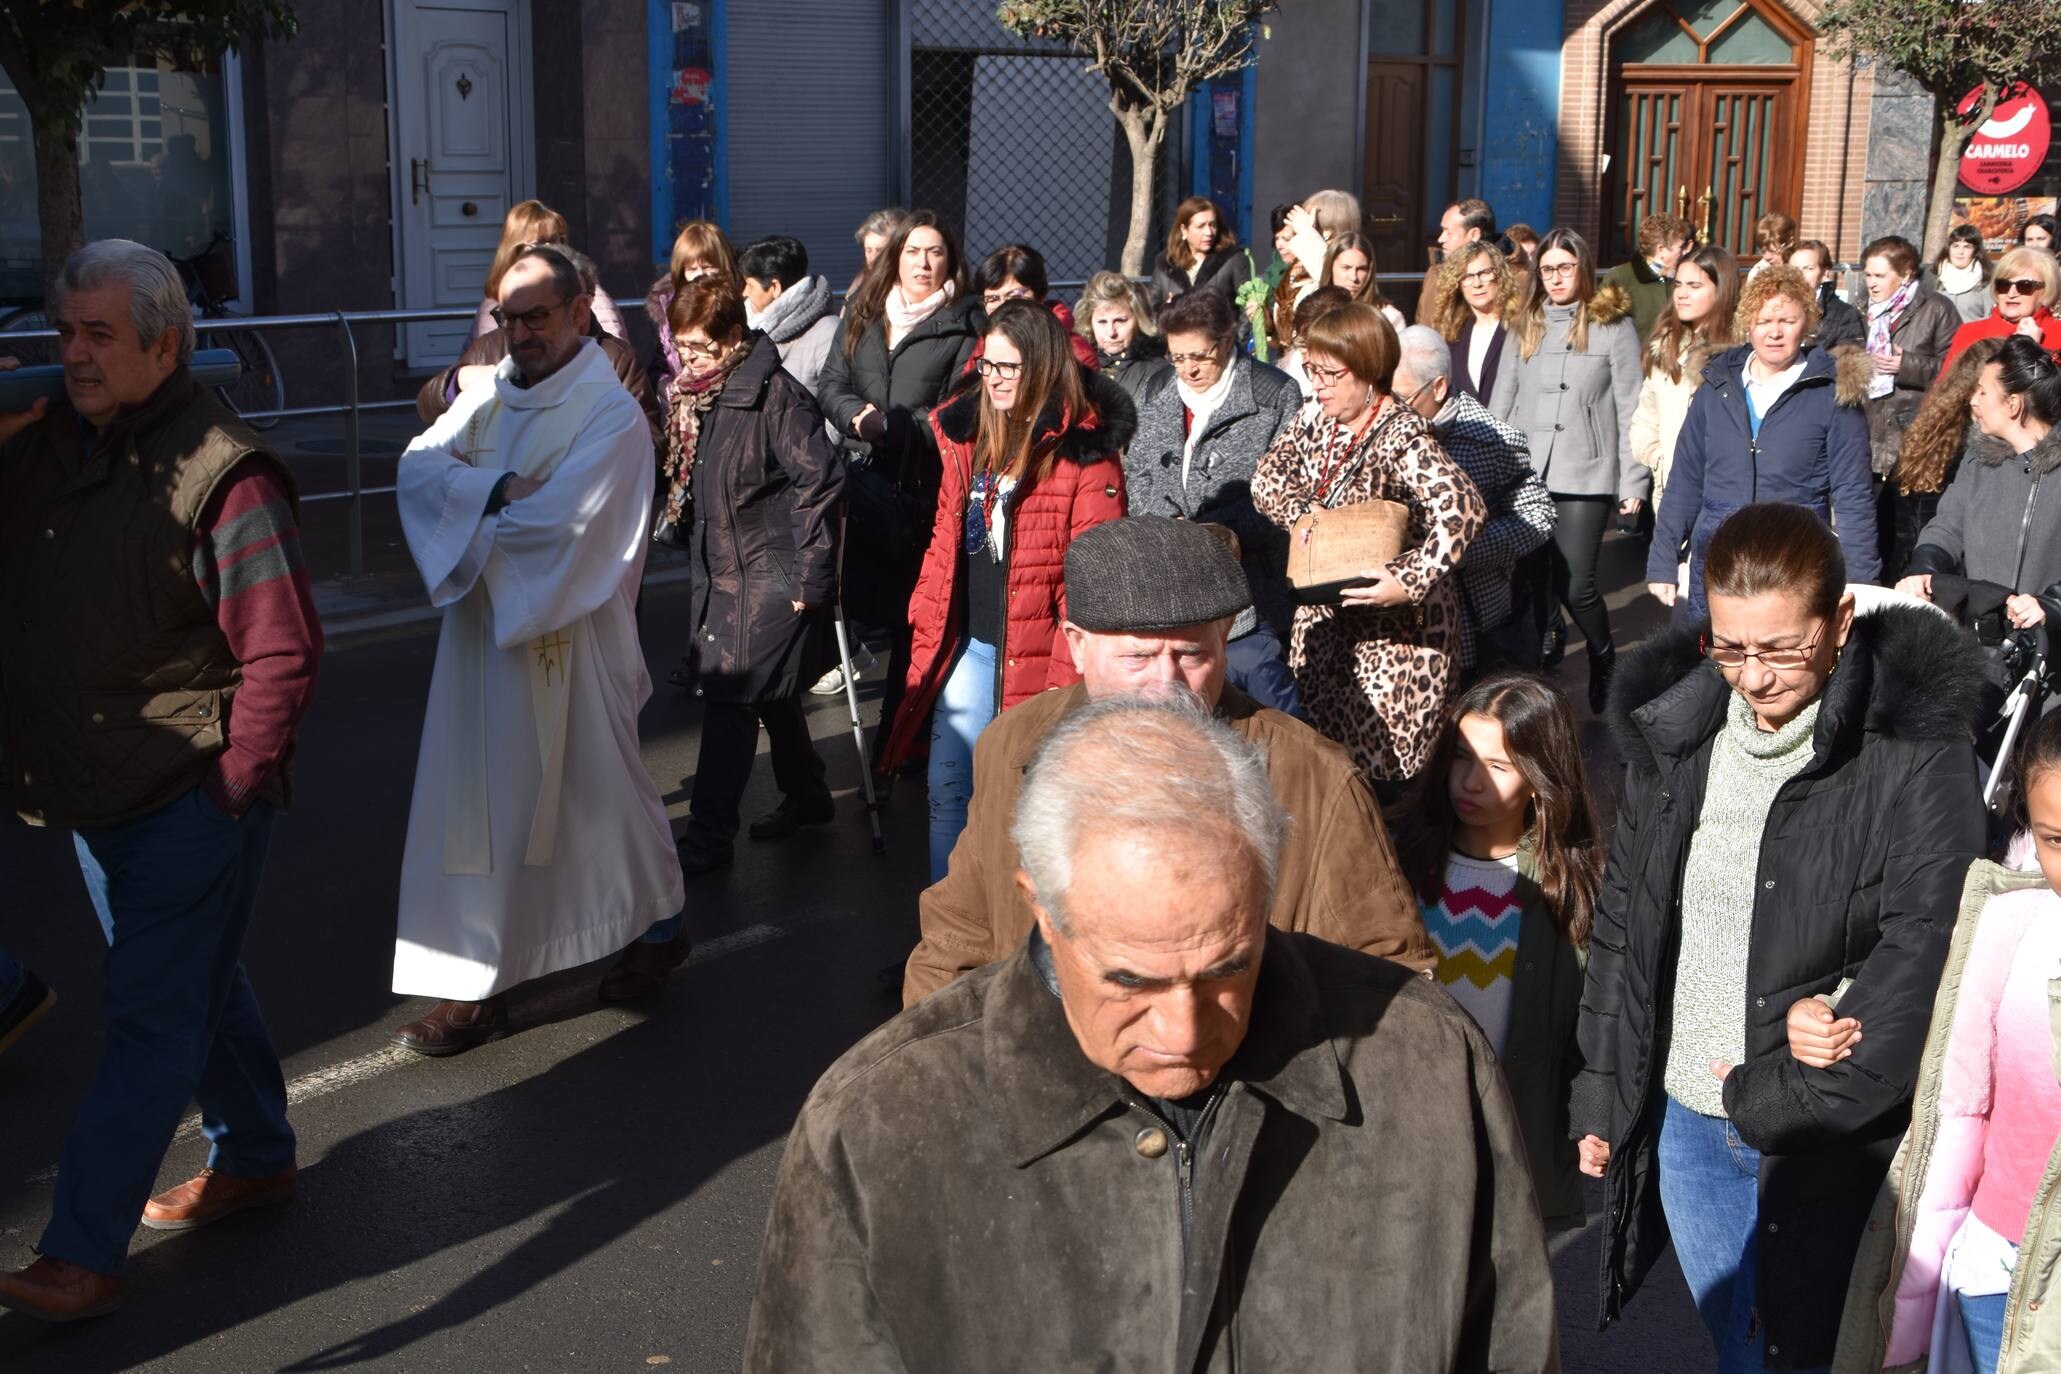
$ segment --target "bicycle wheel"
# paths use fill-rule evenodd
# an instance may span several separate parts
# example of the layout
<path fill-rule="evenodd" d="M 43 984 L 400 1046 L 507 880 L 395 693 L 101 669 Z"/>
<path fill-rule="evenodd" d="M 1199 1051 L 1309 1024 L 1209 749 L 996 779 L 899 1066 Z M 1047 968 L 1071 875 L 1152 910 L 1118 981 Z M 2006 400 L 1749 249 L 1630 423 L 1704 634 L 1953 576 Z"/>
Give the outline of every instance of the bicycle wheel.
<path fill-rule="evenodd" d="M 52 340 L 10 341 L 6 336 L 13 333 L 46 329 L 51 326 L 41 308 L 26 307 L 0 312 L 0 353 L 16 357 L 23 366 L 53 365 L 58 362 L 56 346 Z"/>
<path fill-rule="evenodd" d="M 267 430 L 278 424 L 279 416 L 250 418 L 252 412 L 282 409 L 286 405 L 284 379 L 273 351 L 260 330 L 228 330 L 211 332 L 208 341 L 215 346 L 230 348 L 237 354 L 243 369 L 236 382 L 218 389 L 222 399 L 255 429 Z"/>

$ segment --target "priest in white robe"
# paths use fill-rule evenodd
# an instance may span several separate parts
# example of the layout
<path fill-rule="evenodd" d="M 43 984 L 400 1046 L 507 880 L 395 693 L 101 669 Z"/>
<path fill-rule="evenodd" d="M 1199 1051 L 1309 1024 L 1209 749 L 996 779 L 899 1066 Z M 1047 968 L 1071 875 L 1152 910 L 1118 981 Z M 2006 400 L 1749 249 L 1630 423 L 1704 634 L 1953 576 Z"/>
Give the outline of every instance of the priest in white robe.
<path fill-rule="evenodd" d="M 463 377 L 457 401 L 401 457 L 397 481 L 401 526 L 434 605 L 444 609 L 403 858 L 393 991 L 441 999 L 428 1015 L 396 1031 L 395 1042 L 428 1055 L 451 1054 L 508 1033 L 504 991 L 524 981 L 603 957 L 655 934 L 668 967 L 684 956 L 682 875 L 664 804 L 639 755 L 638 714 L 651 689 L 633 611 L 647 550 L 655 467 L 648 422 L 586 330 L 589 305 L 576 270 L 552 248 L 526 249 L 502 279 L 499 312 L 511 354 L 488 374 Z"/>

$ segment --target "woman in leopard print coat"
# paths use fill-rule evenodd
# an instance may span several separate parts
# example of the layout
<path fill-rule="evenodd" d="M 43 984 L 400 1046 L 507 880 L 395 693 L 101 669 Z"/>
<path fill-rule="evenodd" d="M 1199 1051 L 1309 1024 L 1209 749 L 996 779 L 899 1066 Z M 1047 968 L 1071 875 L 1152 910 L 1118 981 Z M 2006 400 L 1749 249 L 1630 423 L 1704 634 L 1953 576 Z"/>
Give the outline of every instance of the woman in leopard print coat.
<path fill-rule="evenodd" d="M 1400 503 L 1410 511 L 1405 551 L 1366 585 L 1347 589 L 1339 606 L 1300 606 L 1295 613 L 1289 657 L 1311 724 L 1352 752 L 1361 769 L 1387 793 L 1416 774 L 1425 764 L 1459 677 L 1461 611 L 1452 572 L 1485 519 L 1485 504 L 1475 485 L 1441 447 L 1426 421 L 1389 390 L 1400 351 L 1395 333 L 1373 307 L 1356 303 L 1321 316 L 1306 335 L 1307 367 L 1317 396 L 1280 435 L 1253 476 L 1252 493 L 1258 512 L 1286 530 L 1312 507 L 1336 508 L 1379 498 Z"/>

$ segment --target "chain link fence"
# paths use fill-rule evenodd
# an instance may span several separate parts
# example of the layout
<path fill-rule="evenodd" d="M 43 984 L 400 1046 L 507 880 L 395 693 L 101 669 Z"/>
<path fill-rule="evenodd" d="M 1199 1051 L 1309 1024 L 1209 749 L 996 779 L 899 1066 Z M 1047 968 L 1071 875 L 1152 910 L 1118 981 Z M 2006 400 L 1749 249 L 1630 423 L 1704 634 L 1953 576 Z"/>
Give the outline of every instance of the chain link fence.
<path fill-rule="evenodd" d="M 1108 106 L 1108 88 L 1101 75 L 1084 72 L 1084 60 L 1059 46 L 1024 40 L 1004 30 L 995 18 L 995 0 L 911 0 L 911 205 L 931 208 L 958 231 L 973 262 L 1006 243 L 1027 243 L 1043 254 L 1053 281 L 1078 280 L 1119 264 L 1129 214 L 1131 169 L 1127 144 Z M 1179 181 L 1172 164 L 1179 154 L 1179 128 L 1170 133 L 1158 160 L 1151 250 L 1162 240 Z"/>

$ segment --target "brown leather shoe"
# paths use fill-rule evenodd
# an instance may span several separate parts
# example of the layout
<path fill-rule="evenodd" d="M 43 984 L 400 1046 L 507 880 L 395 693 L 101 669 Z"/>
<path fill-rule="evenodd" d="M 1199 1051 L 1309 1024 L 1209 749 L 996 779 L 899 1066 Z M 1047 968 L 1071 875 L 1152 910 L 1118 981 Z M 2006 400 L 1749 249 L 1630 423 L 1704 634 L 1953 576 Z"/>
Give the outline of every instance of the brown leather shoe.
<path fill-rule="evenodd" d="M 124 1279 L 119 1275 L 104 1275 L 64 1260 L 44 1255 L 20 1272 L 0 1276 L 0 1306 L 53 1322 L 68 1322 L 106 1315 L 120 1306 Z"/>
<path fill-rule="evenodd" d="M 660 991 L 667 977 L 690 956 L 692 940 L 683 929 L 672 941 L 664 943 L 637 942 L 629 946 L 602 980 L 599 989 L 599 999 L 605 1003 L 625 1003 L 644 999 Z"/>
<path fill-rule="evenodd" d="M 508 1035 L 504 997 L 498 995 L 481 1002 L 441 1001 L 423 1018 L 398 1028 L 393 1037 L 394 1043 L 427 1056 L 440 1057 L 459 1053 L 476 1045 L 498 1040 Z"/>
<path fill-rule="evenodd" d="M 294 1196 L 297 1170 L 291 1167 L 280 1173 L 262 1178 L 239 1177 L 207 1168 L 194 1178 L 149 1200 L 141 1217 L 143 1226 L 160 1231 L 191 1230 L 243 1209 L 284 1203 Z"/>

